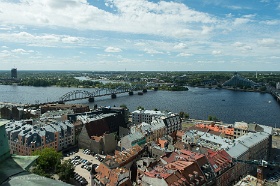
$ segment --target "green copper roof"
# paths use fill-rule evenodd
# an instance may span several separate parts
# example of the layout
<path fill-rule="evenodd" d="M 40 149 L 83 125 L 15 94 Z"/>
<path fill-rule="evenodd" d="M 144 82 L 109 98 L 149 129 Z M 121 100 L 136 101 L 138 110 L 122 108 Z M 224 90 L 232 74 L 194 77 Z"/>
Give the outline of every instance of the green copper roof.
<path fill-rule="evenodd" d="M 12 155 L 4 161 L 0 162 L 0 185 L 9 186 L 36 186 L 53 185 L 64 186 L 69 185 L 69 184 L 59 181 L 33 174 L 27 171 L 27 168 L 28 170 L 30 166 L 32 166 L 35 161 L 38 157 L 39 156 L 24 156 Z"/>
<path fill-rule="evenodd" d="M 22 156 L 12 155 L 12 156 L 8 158 L 0 163 L 0 176 L 1 174 L 0 180 L 0 184 L 7 180 L 10 177 L 19 173 L 24 172 L 30 167 L 37 158 L 37 156 Z"/>
<path fill-rule="evenodd" d="M 54 186 L 52 185 L 59 186 L 70 186 L 70 185 L 63 182 L 44 177 L 34 174 L 29 173 L 27 172 L 23 172 L 13 177 L 7 182 L 3 183 L 2 186 Z"/>

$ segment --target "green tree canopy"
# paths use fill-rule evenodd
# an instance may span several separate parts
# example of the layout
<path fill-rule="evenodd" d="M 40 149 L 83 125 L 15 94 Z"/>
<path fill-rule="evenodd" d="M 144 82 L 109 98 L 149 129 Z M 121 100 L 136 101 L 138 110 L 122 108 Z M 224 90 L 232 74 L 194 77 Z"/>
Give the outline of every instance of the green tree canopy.
<path fill-rule="evenodd" d="M 140 106 L 139 107 L 138 105 L 137 110 L 144 110 L 144 107 Z"/>
<path fill-rule="evenodd" d="M 120 107 L 123 108 L 127 109 L 127 105 L 125 104 L 121 104 Z"/>
<path fill-rule="evenodd" d="M 74 167 L 72 163 L 71 164 L 70 160 L 66 160 L 68 161 L 65 161 L 60 165 L 59 170 L 59 174 L 58 172 L 59 178 L 59 179 L 65 182 L 69 183 L 71 178 L 75 177 L 74 176 Z"/>
<path fill-rule="evenodd" d="M 45 148 L 41 150 L 37 150 L 32 153 L 32 155 L 39 156 L 36 162 L 36 166 L 34 169 L 34 173 L 44 176 L 45 176 L 52 175 L 51 174 L 56 172 L 57 171 L 57 167 L 60 166 L 61 163 L 62 153 L 58 152 L 56 152 L 56 150 L 52 148 Z"/>

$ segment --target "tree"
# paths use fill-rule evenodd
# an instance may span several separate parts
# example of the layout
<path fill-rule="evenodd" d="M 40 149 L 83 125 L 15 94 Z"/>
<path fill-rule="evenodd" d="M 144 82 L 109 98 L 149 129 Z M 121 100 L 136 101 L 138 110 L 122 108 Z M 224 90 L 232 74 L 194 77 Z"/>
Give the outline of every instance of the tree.
<path fill-rule="evenodd" d="M 69 183 L 71 178 L 75 177 L 74 176 L 74 167 L 72 163 L 71 164 L 70 160 L 66 160 L 68 161 L 65 161 L 60 165 L 59 170 L 59 174 L 58 172 L 59 178 L 59 179 L 65 182 Z"/>
<path fill-rule="evenodd" d="M 209 115 L 208 117 L 208 121 L 219 121 L 219 119 L 215 116 L 213 116 Z"/>
<path fill-rule="evenodd" d="M 127 109 L 127 105 L 125 104 L 121 104 L 120 107 L 123 108 Z"/>
<path fill-rule="evenodd" d="M 158 109 L 156 108 L 154 108 L 154 111 L 158 111 Z"/>
<path fill-rule="evenodd" d="M 183 119 L 188 119 L 189 118 L 189 114 L 182 111 L 180 112 L 179 113 L 179 117 Z"/>
<path fill-rule="evenodd" d="M 138 105 L 137 110 L 144 110 L 144 107 L 140 106 L 139 107 Z"/>
<path fill-rule="evenodd" d="M 185 113 L 182 111 L 180 113 L 179 111 L 179 116 L 180 118 L 184 118 Z"/>
<path fill-rule="evenodd" d="M 266 91 L 267 87 L 266 89 L 266 86 L 262 86 L 261 88 L 260 86 L 260 91 Z"/>
<path fill-rule="evenodd" d="M 33 172 L 40 175 L 50 177 L 50 175 L 57 172 L 58 170 L 57 168 L 59 167 L 61 163 L 62 153 L 58 152 L 56 152 L 56 150 L 52 148 L 45 148 L 41 150 L 37 150 L 32 153 L 32 155 L 37 156 L 39 156 L 36 162 L 36 165 Z"/>

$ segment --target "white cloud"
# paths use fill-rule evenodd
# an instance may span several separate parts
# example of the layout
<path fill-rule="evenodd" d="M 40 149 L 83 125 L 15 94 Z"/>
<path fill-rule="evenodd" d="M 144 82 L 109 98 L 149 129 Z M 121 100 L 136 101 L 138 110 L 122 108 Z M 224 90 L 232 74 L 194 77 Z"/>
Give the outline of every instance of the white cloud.
<path fill-rule="evenodd" d="M 245 46 L 245 44 L 240 42 L 236 42 L 232 45 L 236 47 L 241 47 Z"/>
<path fill-rule="evenodd" d="M 121 52 L 123 51 L 119 48 L 115 47 L 108 47 L 103 51 L 108 52 L 112 52 L 113 53 L 117 52 Z"/>
<path fill-rule="evenodd" d="M 184 53 L 179 53 L 177 56 L 185 57 L 192 56 L 194 54 Z"/>
<path fill-rule="evenodd" d="M 188 48 L 186 44 L 184 43 L 179 43 L 177 44 L 172 48 L 177 49 L 184 49 Z"/>
<path fill-rule="evenodd" d="M 269 3 L 271 1 L 269 0 L 260 0 L 261 3 Z"/>
<path fill-rule="evenodd" d="M 232 23 L 235 25 L 245 24 L 249 22 L 250 22 L 250 20 L 246 18 L 236 18 L 234 22 Z"/>
<path fill-rule="evenodd" d="M 249 7 L 241 6 L 237 6 L 233 5 L 231 6 L 227 6 L 225 7 L 233 10 L 237 10 L 248 9 L 252 9 Z"/>
<path fill-rule="evenodd" d="M 219 50 L 215 50 L 213 51 L 212 52 L 213 55 L 219 55 L 223 53 Z"/>
<path fill-rule="evenodd" d="M 2 46 L 2 48 L 6 48 L 4 49 L 10 48 L 6 46 Z"/>
<path fill-rule="evenodd" d="M 25 52 L 23 53 L 27 52 L 23 49 L 15 49 L 10 51 L 13 51 L 11 52 L 18 53 L 22 53 Z"/>
<path fill-rule="evenodd" d="M 279 43 L 278 41 L 272 38 L 263 38 L 265 39 L 258 40 L 258 44 L 265 47 L 277 47 Z"/>
<path fill-rule="evenodd" d="M 82 45 L 86 45 L 87 43 L 84 38 L 79 37 L 75 37 L 67 35 L 46 34 L 41 35 L 37 35 L 31 34 L 27 32 L 21 32 L 17 33 L 0 33 L 0 37 L 1 41 L 13 42 L 18 43 L 24 43 L 29 45 L 30 46 L 42 46 L 47 47 L 68 46 L 77 46 L 77 44 Z"/>
<path fill-rule="evenodd" d="M 247 14 L 249 15 L 245 15 L 239 18 L 236 18 L 233 23 L 235 25 L 239 25 L 248 23 L 253 21 L 253 18 L 257 15 L 253 14 Z"/>
<path fill-rule="evenodd" d="M 252 47 L 250 46 L 245 46 L 241 49 L 246 50 L 252 50 Z"/>
<path fill-rule="evenodd" d="M 27 54 L 35 52 L 32 50 L 25 50 L 21 48 L 17 49 L 14 49 L 10 51 L 17 54 Z"/>
<path fill-rule="evenodd" d="M 129 1 L 117 0 L 107 1 L 107 5 L 113 6 L 117 11 L 113 13 L 98 8 L 90 4 L 85 0 L 22 0 L 19 2 L 12 2 L 0 1 L 0 5 L 2 12 L 0 15 L 0 20 L 8 24 L 50 27 L 51 26 L 55 26 L 85 30 L 95 30 L 116 31 L 129 33 L 133 33 L 159 35 L 174 37 L 187 37 L 199 31 L 199 29 L 191 25 L 197 24 L 213 24 L 218 21 L 215 17 L 208 14 L 190 9 L 182 3 L 162 1 L 156 3 L 145 0 L 137 0 Z"/>
<path fill-rule="evenodd" d="M 280 24 L 280 20 L 268 20 L 260 22 L 263 23 L 267 25 L 279 25 Z"/>
<path fill-rule="evenodd" d="M 138 42 L 133 45 L 138 46 L 145 46 L 147 44 L 143 42 Z"/>
<path fill-rule="evenodd" d="M 66 36 L 62 38 L 62 42 L 65 43 L 76 43 L 80 41 L 80 39 L 76 37 L 68 36 Z"/>
<path fill-rule="evenodd" d="M 280 59 L 280 56 L 272 56 L 269 58 L 274 59 Z"/>
<path fill-rule="evenodd" d="M 247 51 L 253 50 L 252 49 L 252 47 L 246 44 L 240 42 L 236 42 L 232 45 L 234 46 L 238 49 L 244 52 Z"/>
<path fill-rule="evenodd" d="M 162 54 L 164 53 L 153 49 L 146 49 L 148 48 L 144 49 L 144 51 L 148 54 Z"/>
<path fill-rule="evenodd" d="M 201 34 L 205 35 L 210 33 L 213 29 L 213 27 L 203 26 L 202 25 L 202 29 Z"/>

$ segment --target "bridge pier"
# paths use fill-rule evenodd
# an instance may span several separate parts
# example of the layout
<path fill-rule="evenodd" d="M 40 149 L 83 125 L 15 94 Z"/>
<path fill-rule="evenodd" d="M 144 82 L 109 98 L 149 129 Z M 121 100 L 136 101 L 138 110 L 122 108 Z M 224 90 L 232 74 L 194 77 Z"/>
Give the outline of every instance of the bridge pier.
<path fill-rule="evenodd" d="M 143 93 L 147 93 L 147 89 L 143 89 Z"/>
<path fill-rule="evenodd" d="M 130 96 L 134 94 L 133 91 L 130 91 L 129 94 Z"/>
<path fill-rule="evenodd" d="M 89 102 L 94 102 L 94 97 L 91 97 L 89 98 L 88 99 Z"/>
<path fill-rule="evenodd" d="M 112 99 L 114 99 L 118 96 L 114 93 L 112 93 L 111 96 Z"/>

